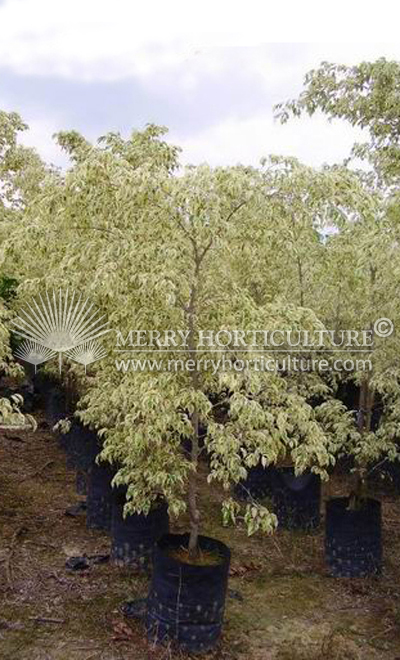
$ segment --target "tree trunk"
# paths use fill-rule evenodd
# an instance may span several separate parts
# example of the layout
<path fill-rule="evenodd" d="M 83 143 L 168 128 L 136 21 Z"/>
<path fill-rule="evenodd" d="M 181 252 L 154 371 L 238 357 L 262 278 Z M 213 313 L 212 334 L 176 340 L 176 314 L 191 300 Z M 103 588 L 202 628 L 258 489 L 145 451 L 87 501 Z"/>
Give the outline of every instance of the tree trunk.
<path fill-rule="evenodd" d="M 374 404 L 375 394 L 373 390 L 370 386 L 368 378 L 365 378 L 361 384 L 359 399 L 359 407 L 357 421 L 358 430 L 363 435 L 371 431 L 372 413 Z M 354 506 L 357 506 L 358 502 L 363 499 L 365 492 L 365 466 L 360 466 L 356 473 L 354 496 Z"/>
<path fill-rule="evenodd" d="M 364 433 L 364 428 L 365 424 L 367 399 L 368 387 L 368 381 L 364 380 L 361 385 L 360 389 L 359 398 L 359 402 L 357 419 L 357 423 L 358 429 L 361 434 Z"/>
<path fill-rule="evenodd" d="M 198 540 L 200 519 L 200 515 L 197 504 L 197 467 L 199 452 L 199 419 L 198 410 L 195 408 L 191 416 L 192 429 L 191 448 L 191 460 L 193 469 L 190 474 L 188 485 L 188 507 L 190 519 L 189 556 L 192 559 L 196 559 L 198 555 Z M 196 360 L 195 319 L 197 300 L 197 292 L 199 281 L 200 262 L 198 261 L 197 250 L 195 252 L 196 265 L 195 272 L 195 283 L 191 291 L 188 309 L 188 323 L 189 329 L 188 342 L 190 359 L 191 358 Z M 198 392 L 199 388 L 199 375 L 196 362 L 196 368 L 192 371 L 191 378 L 193 390 Z"/>
<path fill-rule="evenodd" d="M 359 407 L 357 419 L 357 423 L 358 429 L 361 435 L 369 433 L 371 429 L 372 415 L 375 398 L 375 393 L 373 389 L 370 385 L 371 374 L 366 375 L 361 384 L 359 399 Z M 356 472 L 355 489 L 350 498 L 350 507 L 355 508 L 366 495 L 365 481 L 366 471 L 366 465 L 359 465 Z M 369 289 L 371 308 L 375 309 L 375 286 L 377 270 L 375 266 L 370 265 L 370 287 Z M 374 336 L 374 329 L 371 323 L 370 328 Z"/>
<path fill-rule="evenodd" d="M 188 503 L 190 522 L 189 555 L 194 560 L 198 555 L 198 541 L 200 518 L 200 514 L 197 505 L 197 465 L 199 449 L 198 432 L 198 414 L 195 410 L 192 416 L 192 424 L 193 428 L 191 452 L 191 460 L 194 465 L 194 469 L 189 478 L 188 491 Z"/>
<path fill-rule="evenodd" d="M 195 368 L 191 373 L 191 384 L 194 391 L 196 392 L 200 390 L 200 377 L 197 360 L 196 349 L 196 334 L 195 321 L 198 311 L 198 295 L 201 288 L 201 269 L 202 263 L 205 257 L 212 245 L 212 238 L 203 249 L 200 249 L 195 238 L 189 237 L 193 250 L 194 274 L 194 280 L 190 293 L 189 304 L 184 307 L 188 322 L 188 339 L 189 357 L 195 360 Z M 199 553 L 198 545 L 198 541 L 200 521 L 200 514 L 197 503 L 197 467 L 199 455 L 199 413 L 195 406 L 191 418 L 192 429 L 191 448 L 191 458 L 192 468 L 188 482 L 188 507 L 190 519 L 190 533 L 188 550 L 190 558 L 196 559 Z M 184 233 L 187 234 L 186 229 L 182 226 Z"/>

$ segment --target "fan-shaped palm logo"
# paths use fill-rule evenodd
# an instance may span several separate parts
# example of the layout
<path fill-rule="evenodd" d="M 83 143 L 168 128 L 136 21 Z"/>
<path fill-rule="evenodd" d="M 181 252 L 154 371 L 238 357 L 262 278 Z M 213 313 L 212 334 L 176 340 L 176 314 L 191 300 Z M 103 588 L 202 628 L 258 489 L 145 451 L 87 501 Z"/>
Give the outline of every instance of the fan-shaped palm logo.
<path fill-rule="evenodd" d="M 51 359 L 56 356 L 56 353 L 52 350 L 43 346 L 37 342 L 27 339 L 26 338 L 15 351 L 14 355 L 19 358 L 34 365 L 35 367 L 35 374 L 38 365 L 43 363 Z"/>
<path fill-rule="evenodd" d="M 60 290 L 57 295 L 53 289 L 52 295 L 47 292 L 44 298 L 39 294 L 38 300 L 32 298 L 32 303 L 27 305 L 18 318 L 13 321 L 15 332 L 26 340 L 17 348 L 16 355 L 25 361 L 35 365 L 35 372 L 37 365 L 53 358 L 58 354 L 60 373 L 62 364 L 62 353 L 66 354 L 69 358 L 85 366 L 85 373 L 87 365 L 104 357 L 106 353 L 101 344 L 97 341 L 99 337 L 109 332 L 108 323 L 104 321 L 105 316 L 101 314 L 87 298 L 84 302 L 81 296 L 77 297 L 74 291 L 70 296 L 68 289 L 65 294 Z"/>

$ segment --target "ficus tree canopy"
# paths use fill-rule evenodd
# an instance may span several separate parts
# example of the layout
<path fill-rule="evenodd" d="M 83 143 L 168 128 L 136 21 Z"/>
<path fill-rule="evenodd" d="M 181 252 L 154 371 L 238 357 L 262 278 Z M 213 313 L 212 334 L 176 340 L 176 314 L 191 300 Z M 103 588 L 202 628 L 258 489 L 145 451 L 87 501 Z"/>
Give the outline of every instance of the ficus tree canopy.
<path fill-rule="evenodd" d="M 55 137 L 72 161 L 66 173 L 44 166 L 34 152 L 24 152 L 18 178 L 4 170 L 8 200 L 2 207 L 8 229 L 0 250 L 6 275 L 19 281 L 14 309 L 45 289 L 71 288 L 95 301 L 107 316 L 114 331 L 103 340 L 110 356 L 93 365 L 87 377 L 74 365 L 68 367 L 80 380 L 79 413 L 84 422 L 96 427 L 104 442 L 102 456 L 116 467 L 115 483 L 128 486 L 126 512 L 147 512 L 163 497 L 175 516 L 189 509 L 191 530 L 190 550 L 195 552 L 202 516 L 198 485 L 200 478 L 221 485 L 226 494 L 222 507 L 224 522 L 231 523 L 243 516 L 249 533 L 275 530 L 276 518 L 261 502 L 252 502 L 243 509 L 231 496 L 231 486 L 244 478 L 251 467 L 290 460 L 298 473 L 310 469 L 326 478 L 338 455 L 352 453 L 363 466 L 380 455 L 397 456 L 396 430 L 399 419 L 398 339 L 396 333 L 385 339 L 374 335 L 374 347 L 365 354 L 372 364 L 371 372 L 355 367 L 349 376 L 362 391 L 358 419 L 335 397 L 341 374 L 253 368 L 259 354 L 255 346 L 198 344 L 201 331 L 312 330 L 372 330 L 374 319 L 388 317 L 396 325 L 400 312 L 396 293 L 399 284 L 398 219 L 393 190 L 344 165 L 314 169 L 292 158 L 269 156 L 258 167 L 179 167 L 179 150 L 165 139 L 165 128 L 150 125 L 126 138 L 109 132 L 93 145 L 76 131 L 61 132 Z M 311 114 L 317 109 L 370 127 L 373 140 L 370 152 L 378 153 L 395 134 L 395 125 L 380 133 L 376 97 L 388 65 L 387 84 L 395 87 L 395 69 L 382 61 L 363 71 L 361 88 L 356 71 L 325 65 L 308 76 L 304 95 L 282 108 L 282 120 L 305 111 Z M 135 329 L 178 332 L 184 344 L 143 346 L 133 358 L 146 366 L 133 368 L 126 355 L 117 353 L 118 341 Z M 3 165 L 19 147 L 14 136 L 24 126 L 16 116 L 2 115 L 5 137 L 1 149 Z M 332 367 L 335 357 L 358 357 L 353 346 L 334 353 L 328 340 L 320 352 Z M 386 412 L 378 429 L 371 428 L 371 416 L 375 393 L 383 400 Z M 361 89 L 371 97 L 370 105 L 357 97 Z M 267 346 L 263 358 L 276 358 L 276 353 Z M 314 354 L 307 346 L 299 352 L 306 359 Z"/>
<path fill-rule="evenodd" d="M 175 176 L 177 150 L 163 141 L 163 130 L 150 127 L 126 140 L 111 133 L 94 146 L 76 133 L 62 133 L 57 138 L 72 156 L 73 165 L 64 175 L 49 171 L 40 190 L 6 243 L 9 271 L 21 277 L 17 305 L 42 287 L 70 287 L 95 298 L 121 336 L 126 336 L 132 328 L 179 331 L 188 339 L 184 350 L 169 351 L 168 360 L 194 359 L 194 369 L 118 371 L 112 358 L 99 363 L 82 391 L 81 414 L 84 421 L 97 427 L 104 440 L 103 456 L 119 468 L 114 481 L 128 485 L 128 510 L 148 512 L 160 496 L 168 500 L 171 511 L 177 515 L 189 506 L 194 547 L 202 515 L 196 496 L 200 453 L 209 454 L 208 482 L 220 482 L 227 493 L 222 510 L 226 523 L 237 519 L 240 506 L 230 497 L 230 487 L 261 461 L 265 465 L 290 457 L 299 473 L 309 467 L 325 476 L 341 444 L 352 431 L 352 421 L 344 406 L 334 399 L 327 383 L 314 373 L 295 379 L 276 372 L 214 367 L 218 359 L 251 361 L 260 356 L 250 349 L 220 350 L 217 356 L 210 346 L 197 347 L 199 330 L 322 328 L 322 323 L 314 310 L 319 291 L 313 276 L 324 257 L 324 230 L 340 225 L 347 216 L 357 214 L 364 200 L 358 179 L 344 168 L 317 172 L 291 159 L 270 158 L 261 169 L 190 167 Z M 273 531 L 277 519 L 261 503 L 249 503 L 243 514 L 249 531 Z M 139 358 L 152 360 L 164 354 L 144 349 Z M 312 407 L 310 397 L 324 393 L 324 406 Z M 115 349 L 115 334 L 107 339 L 110 353 Z M 201 428 L 207 428 L 204 448 L 201 442 Z M 184 438 L 189 441 L 190 451 L 185 451 Z"/>
<path fill-rule="evenodd" d="M 354 145 L 353 155 L 368 159 L 388 183 L 399 183 L 400 163 L 400 63 L 381 58 L 374 62 L 365 62 L 352 66 L 323 62 L 319 68 L 310 71 L 305 77 L 304 88 L 298 98 L 276 105 L 277 115 L 283 123 L 293 116 L 298 117 L 305 113 L 313 116 L 318 110 L 331 119 L 337 118 L 347 120 L 352 125 L 366 130 L 369 138 L 368 142 Z"/>

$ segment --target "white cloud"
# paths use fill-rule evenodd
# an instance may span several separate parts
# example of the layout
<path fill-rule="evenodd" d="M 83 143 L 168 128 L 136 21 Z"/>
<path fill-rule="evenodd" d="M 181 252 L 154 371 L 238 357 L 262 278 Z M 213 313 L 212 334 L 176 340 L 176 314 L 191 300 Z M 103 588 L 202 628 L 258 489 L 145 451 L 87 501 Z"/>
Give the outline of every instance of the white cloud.
<path fill-rule="evenodd" d="M 157 66 L 168 67 L 178 64 L 185 56 L 181 49 L 169 47 L 174 40 L 174 35 L 165 38 L 155 25 L 150 3 L 145 3 L 141 13 L 137 11 L 136 4 L 127 0 L 71 0 L 67 2 L 47 0 L 8 0 L 0 9 L 0 61 L 20 74 L 50 74 L 83 79 L 95 78 L 102 79 L 123 77 L 129 75 L 147 75 Z M 164 22 L 164 29 L 168 32 L 168 21 L 165 13 L 166 3 L 159 9 L 160 17 Z"/>
<path fill-rule="evenodd" d="M 356 57 L 360 46 L 372 52 L 377 44 L 357 44 L 353 21 L 360 20 L 358 12 L 362 11 L 362 37 L 368 40 L 368 27 L 374 28 L 372 39 L 379 33 L 379 25 L 384 25 L 387 40 L 392 30 L 395 45 L 397 38 L 396 4 L 387 0 L 381 0 L 379 11 L 369 14 L 361 0 L 337 0 L 334 9 L 327 18 L 324 4 L 316 0 L 308 0 L 307 4 L 296 2 L 270 4 L 260 0 L 247 0 L 245 5 L 237 0 L 206 0 L 196 3 L 185 0 L 150 0 L 140 3 L 129 0 L 33 0 L 6 0 L 0 7 L 0 63 L 21 74 L 48 74 L 83 79 L 115 79 L 135 75 L 146 77 L 155 72 L 170 70 L 181 67 L 199 48 L 203 50 L 203 67 L 216 66 L 217 62 L 212 53 L 216 48 L 232 46 L 254 46 L 267 42 L 292 42 L 300 37 L 305 41 L 314 39 L 316 33 L 321 40 L 329 39 L 334 33 L 349 41 L 339 47 L 328 43 L 320 47 L 320 51 L 329 52 L 331 45 L 336 56 L 352 52 Z M 385 4 L 391 7 L 390 13 L 385 13 Z M 400 48 L 393 46 L 392 50 L 399 53 Z M 209 49 L 212 57 L 206 56 Z"/>
<path fill-rule="evenodd" d="M 281 125 L 270 117 L 262 115 L 243 120 L 230 119 L 207 129 L 189 138 L 183 138 L 177 133 L 171 135 L 169 140 L 183 147 L 182 161 L 187 164 L 198 164 L 206 161 L 213 165 L 242 164 L 258 165 L 261 158 L 270 154 L 294 156 L 309 165 L 318 166 L 324 163 L 332 164 L 341 161 L 349 155 L 352 146 L 355 141 L 362 141 L 366 138 L 362 131 L 354 129 L 344 122 L 338 121 L 330 123 L 323 117 L 306 118 Z"/>
<path fill-rule="evenodd" d="M 190 137 L 183 137 L 177 132 L 171 133 L 167 141 L 182 147 L 181 164 L 198 164 L 207 162 L 214 166 L 239 164 L 258 166 L 262 157 L 272 154 L 297 157 L 304 163 L 314 166 L 319 166 L 324 163 L 332 164 L 340 162 L 349 155 L 352 146 L 355 141 L 364 141 L 365 135 L 362 131 L 354 129 L 344 122 L 338 121 L 330 123 L 322 117 L 304 118 L 282 126 L 270 117 L 261 115 L 240 121 L 233 118 L 210 127 Z M 35 147 L 45 161 L 65 168 L 68 164 L 68 159 L 56 144 L 51 136 L 60 128 L 48 119 L 35 119 L 29 122 L 29 131 L 22 134 L 21 140 L 24 145 Z"/>
<path fill-rule="evenodd" d="M 360 8 L 363 12 L 363 37 L 368 39 L 365 5 L 358 1 L 337 0 L 334 11 L 326 18 L 324 5 L 314 0 L 308 0 L 308 15 L 304 3 L 279 3 L 276 7 L 262 0 L 248 0 L 246 4 L 229 0 L 207 0 L 197 3 L 180 0 L 135 2 L 127 0 L 6 0 L 0 6 L 0 65 L 13 75 L 54 76 L 57 80 L 101 82 L 106 80 L 122 82 L 118 92 L 122 105 L 125 101 L 122 86 L 126 84 L 127 118 L 132 110 L 131 76 L 139 77 L 142 88 L 142 115 L 148 112 L 148 120 L 155 116 L 162 123 L 174 123 L 174 104 L 189 108 L 198 88 L 203 104 L 208 87 L 218 94 L 218 80 L 225 91 L 230 84 L 237 94 L 232 96 L 232 109 L 227 118 L 225 105 L 211 95 L 202 108 L 201 128 L 194 125 L 196 118 L 193 114 L 184 131 L 178 119 L 170 139 L 183 147 L 184 162 L 223 164 L 239 162 L 257 164 L 262 156 L 271 153 L 294 155 L 313 165 L 344 159 L 359 135 L 345 123 L 328 124 L 323 118 L 304 119 L 282 126 L 272 120 L 272 104 L 295 97 L 301 89 L 305 73 L 325 59 L 350 64 L 383 56 L 400 60 L 400 43 L 357 43 L 351 20 Z M 16 105 L 32 128 L 24 138 L 24 143 L 35 144 L 45 159 L 64 165 L 65 160 L 51 138 L 53 132 L 70 124 L 68 99 L 61 115 L 60 107 L 24 101 L 20 105 L 15 94 Z M 315 19 L 326 22 L 319 34 L 322 40 L 328 29 L 344 38 L 352 32 L 348 43 L 273 43 L 281 37 L 294 40 L 296 32 L 306 39 L 303 22 L 308 21 L 315 33 Z M 380 9 L 371 19 L 377 32 L 387 1 L 381 0 Z M 387 34 L 398 26 L 392 10 L 390 22 L 386 21 Z M 240 93 L 254 99 L 254 104 L 239 106 Z M 99 132 L 118 127 L 111 115 L 108 126 L 100 126 Z M 92 117 L 85 117 L 86 107 L 82 104 L 82 126 L 88 125 Z M 167 98 L 169 103 L 164 121 L 162 102 Z M 99 126 L 91 108 L 94 131 Z M 74 123 L 79 118 L 75 104 Z"/>
<path fill-rule="evenodd" d="M 29 122 L 29 130 L 21 134 L 20 142 L 26 146 L 34 147 L 38 152 L 43 160 L 47 163 L 56 165 L 60 167 L 66 168 L 69 162 L 67 155 L 61 151 L 60 147 L 56 143 L 52 136 L 60 129 L 57 125 L 51 122 L 51 120 L 42 118 L 44 119 L 34 119 Z"/>

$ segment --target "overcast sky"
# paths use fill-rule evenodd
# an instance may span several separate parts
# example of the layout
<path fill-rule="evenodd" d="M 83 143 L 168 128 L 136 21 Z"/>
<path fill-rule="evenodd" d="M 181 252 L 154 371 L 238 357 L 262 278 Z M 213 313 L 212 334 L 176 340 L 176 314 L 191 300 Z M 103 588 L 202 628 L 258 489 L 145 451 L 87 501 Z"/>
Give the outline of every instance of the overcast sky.
<path fill-rule="evenodd" d="M 344 123 L 329 124 L 324 118 L 294 120 L 283 127 L 273 120 L 273 104 L 298 95 L 305 73 L 323 60 L 352 64 L 367 59 L 373 60 L 381 56 L 400 60 L 400 44 L 263 43 L 263 30 L 258 30 L 257 21 L 247 25 L 238 14 L 238 25 L 243 29 L 229 35 L 214 31 L 201 10 L 207 3 L 172 0 L 172 6 L 179 9 L 181 21 L 176 21 L 169 1 L 156 4 L 146 1 L 138 14 L 133 0 L 0 0 L 0 108 L 19 112 L 31 128 L 24 141 L 37 147 L 46 160 L 63 165 L 63 158 L 52 140 L 52 134 L 59 129 L 76 129 L 92 140 L 108 131 L 120 131 L 126 136 L 132 128 L 140 129 L 148 122 L 165 125 L 170 129 L 169 140 L 183 147 L 182 161 L 196 163 L 207 161 L 213 164 L 257 164 L 262 156 L 270 153 L 295 155 L 307 163 L 316 165 L 339 161 L 347 155 L 352 144 L 360 135 Z M 214 0 L 215 12 L 222 7 Z"/>

